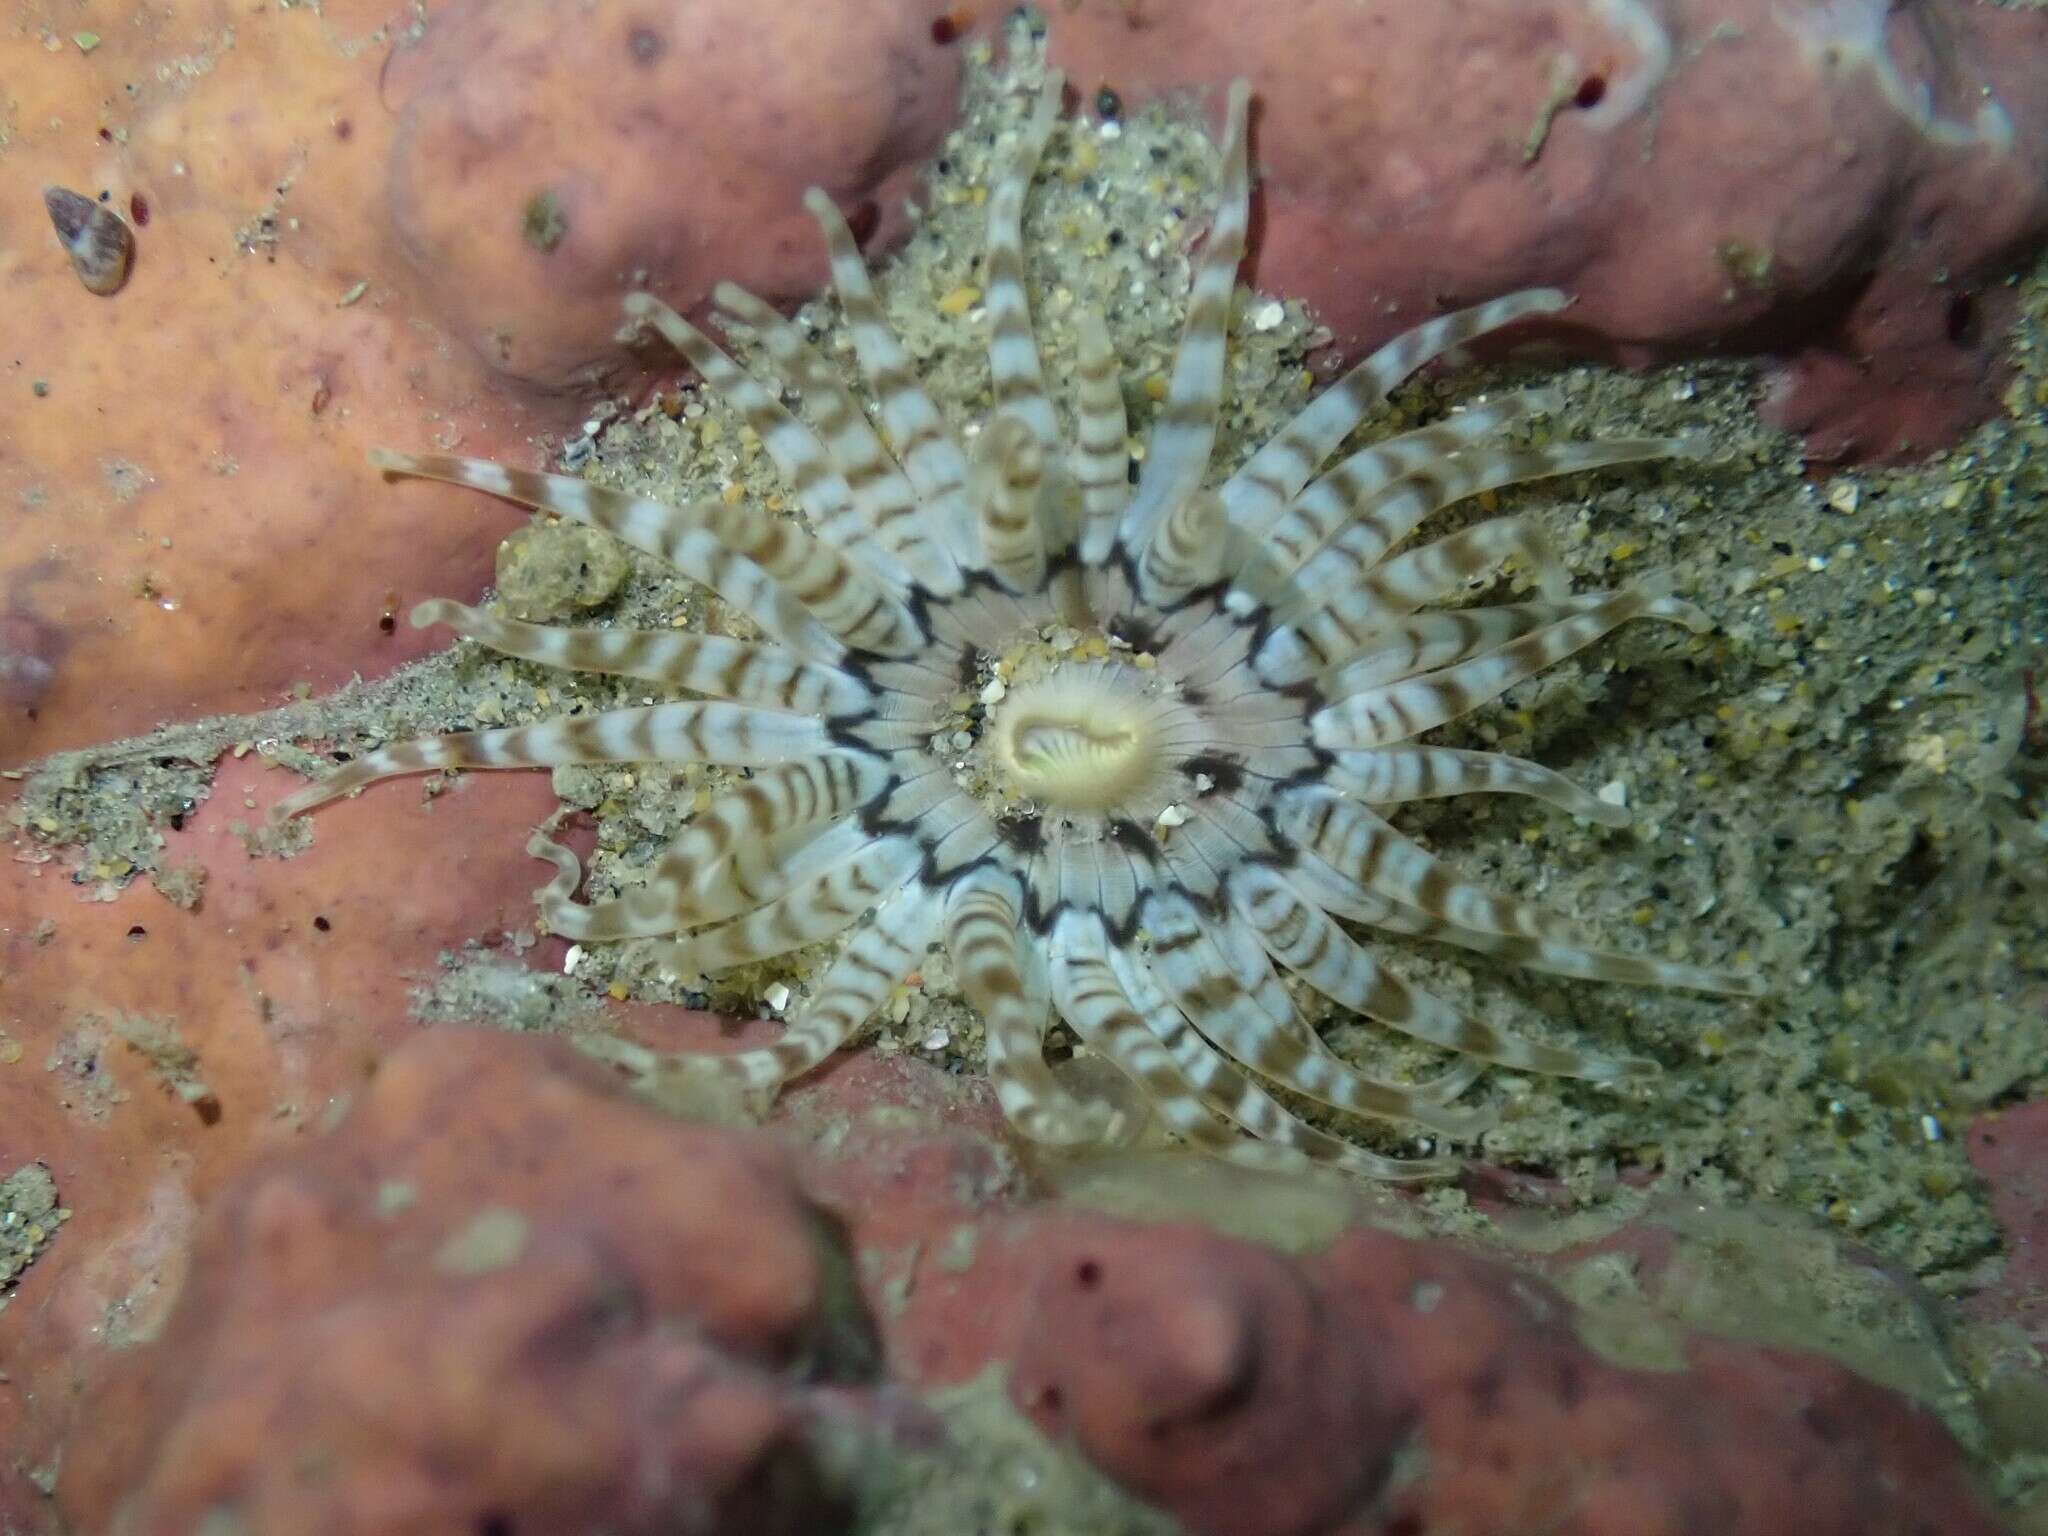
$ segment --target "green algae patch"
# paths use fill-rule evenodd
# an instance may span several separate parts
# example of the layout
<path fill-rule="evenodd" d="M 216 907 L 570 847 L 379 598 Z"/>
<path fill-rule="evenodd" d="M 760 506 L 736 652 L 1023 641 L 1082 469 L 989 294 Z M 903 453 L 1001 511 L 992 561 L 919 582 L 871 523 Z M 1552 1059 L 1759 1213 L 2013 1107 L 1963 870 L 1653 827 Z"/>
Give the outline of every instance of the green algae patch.
<path fill-rule="evenodd" d="M 598 608 L 610 600 L 627 577 L 629 568 L 622 544 L 604 531 L 580 525 L 536 524 L 512 534 L 501 543 L 496 558 L 497 594 L 511 615 L 524 620 L 542 620 Z"/>
<path fill-rule="evenodd" d="M 58 1203 L 57 1186 L 46 1165 L 38 1162 L 20 1167 L 0 1181 L 0 1312 L 4 1312 L 23 1273 L 48 1247 L 72 1212 Z"/>
<path fill-rule="evenodd" d="M 999 1532 L 1006 1536 L 1177 1536 L 1177 1523 L 1124 1493 L 1071 1450 L 1052 1444 L 1010 1404 L 1002 1371 L 993 1367 L 968 1384 L 925 1395 L 925 1403 L 939 1415 L 945 1432 L 940 1443 L 927 1449 L 898 1449 L 878 1458 L 866 1446 L 845 1446 L 833 1459 L 846 1461 L 848 1481 L 857 1489 L 858 1531 L 896 1536 L 958 1536 L 965 1532 Z"/>
<path fill-rule="evenodd" d="M 531 1222 L 521 1213 L 508 1207 L 492 1206 L 480 1211 L 439 1246 L 433 1258 L 434 1267 L 443 1273 L 461 1276 L 477 1276 L 510 1267 L 523 1256 L 531 1235 Z"/>

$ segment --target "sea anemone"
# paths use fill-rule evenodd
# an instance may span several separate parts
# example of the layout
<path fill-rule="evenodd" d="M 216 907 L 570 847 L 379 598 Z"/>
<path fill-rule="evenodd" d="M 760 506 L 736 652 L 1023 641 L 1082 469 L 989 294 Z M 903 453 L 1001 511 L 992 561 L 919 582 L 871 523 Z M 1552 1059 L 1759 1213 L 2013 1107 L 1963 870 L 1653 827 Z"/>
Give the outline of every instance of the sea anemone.
<path fill-rule="evenodd" d="M 283 818 L 393 774 L 658 759 L 748 769 L 688 821 L 641 886 L 609 901 L 577 903 L 578 860 L 542 834 L 529 846 L 558 870 L 537 898 L 548 927 L 575 942 L 655 940 L 678 978 L 706 975 L 845 935 L 776 1042 L 711 1063 L 750 1087 L 771 1090 L 822 1063 L 941 945 L 985 1030 L 988 1070 L 1003 1110 L 1026 1138 L 1073 1149 L 1128 1135 L 1127 1117 L 1054 1076 L 1044 1046 L 1056 1020 L 1132 1079 L 1165 1128 L 1195 1147 L 1264 1166 L 1322 1162 L 1383 1179 L 1441 1174 L 1449 1158 L 1384 1156 L 1306 1122 L 1269 1089 L 1468 1141 L 1490 1122 L 1454 1101 L 1488 1063 L 1609 1083 L 1646 1073 L 1649 1064 L 1510 1036 L 1407 984 L 1380 963 L 1357 929 L 1424 937 L 1569 977 L 1753 995 L 1749 975 L 1594 948 L 1560 919 L 1461 876 L 1388 823 L 1391 806 L 1464 793 L 1524 794 L 1608 826 L 1624 813 L 1536 763 L 1417 740 L 1637 617 L 1707 624 L 1656 581 L 1573 595 L 1533 527 L 1505 517 L 1423 544 L 1409 536 L 1438 509 L 1499 486 L 1688 452 L 1673 439 L 1504 443 L 1503 428 L 1557 404 L 1550 391 L 1509 393 L 1326 463 L 1399 380 L 1462 342 L 1567 304 L 1555 290 L 1523 291 L 1429 321 L 1381 348 L 1315 399 L 1230 475 L 1211 485 L 1229 314 L 1250 211 L 1245 83 L 1230 89 L 1221 196 L 1196 265 L 1183 337 L 1134 483 L 1117 359 L 1101 315 L 1083 314 L 1069 440 L 1047 387 L 1029 312 L 1020 230 L 1026 193 L 1058 118 L 1061 84 L 1051 76 L 990 203 L 985 275 L 994 409 L 962 448 L 887 323 L 846 220 L 820 190 L 808 194 L 879 425 L 798 326 L 731 284 L 714 295 L 729 327 L 752 334 L 772 389 L 651 295 L 626 299 L 742 416 L 796 493 L 801 519 L 722 499 L 678 508 L 574 479 L 445 455 L 376 454 L 386 472 L 456 482 L 610 532 L 712 590 L 757 627 L 761 640 L 687 631 L 537 626 L 445 600 L 414 612 L 515 658 L 642 679 L 691 697 L 522 726 L 428 737 L 367 753 L 281 803 Z M 1442 1076 L 1406 1084 L 1370 1078 L 1339 1059 L 1301 1014 L 1282 971 L 1349 1010 L 1457 1055 Z M 1510 558 L 1543 578 L 1536 599 L 1447 611 L 1428 608 Z M 966 688 L 991 706 L 963 722 L 955 703 Z"/>

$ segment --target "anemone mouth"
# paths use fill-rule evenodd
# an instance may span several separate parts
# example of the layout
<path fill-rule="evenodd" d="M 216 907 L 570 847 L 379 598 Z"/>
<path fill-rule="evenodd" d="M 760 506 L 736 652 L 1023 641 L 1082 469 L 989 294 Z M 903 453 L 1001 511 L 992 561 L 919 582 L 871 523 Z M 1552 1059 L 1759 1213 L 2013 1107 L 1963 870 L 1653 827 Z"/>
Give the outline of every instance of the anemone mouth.
<path fill-rule="evenodd" d="M 1129 803 L 1166 764 L 1156 700 L 1148 698 L 1135 673 L 1121 666 L 1086 672 L 1059 670 L 1010 694 L 990 719 L 989 742 L 994 762 L 1012 792 L 1051 808 L 1078 813 L 1105 814 Z"/>

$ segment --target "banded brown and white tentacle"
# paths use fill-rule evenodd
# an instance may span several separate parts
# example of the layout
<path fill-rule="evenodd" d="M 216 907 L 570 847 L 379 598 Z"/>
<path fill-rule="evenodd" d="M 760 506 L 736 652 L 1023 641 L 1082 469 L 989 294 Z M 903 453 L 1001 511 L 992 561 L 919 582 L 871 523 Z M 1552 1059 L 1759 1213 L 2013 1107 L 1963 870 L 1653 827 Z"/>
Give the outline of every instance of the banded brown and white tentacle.
<path fill-rule="evenodd" d="M 1213 1044 L 1266 1079 L 1315 1100 L 1359 1115 L 1410 1121 L 1449 1135 L 1472 1139 L 1493 1123 L 1489 1115 L 1445 1108 L 1434 1093 L 1413 1094 L 1400 1085 L 1373 1080 L 1345 1066 L 1298 1018 L 1283 990 L 1262 1008 L 1229 967 L 1217 936 L 1184 894 L 1168 890 L 1152 894 L 1143 908 L 1143 921 L 1151 937 L 1149 969 L 1178 1007 Z"/>
<path fill-rule="evenodd" d="M 457 483 L 600 529 L 657 558 L 706 588 L 806 659 L 830 663 L 842 660 L 846 647 L 752 560 L 721 541 L 695 511 L 607 489 L 577 477 L 521 470 L 484 460 L 437 454 L 405 454 L 372 449 L 370 462 L 385 473 Z"/>
<path fill-rule="evenodd" d="M 650 294 L 637 292 L 626 295 L 622 306 L 629 320 L 652 325 L 692 366 L 710 389 L 735 409 L 760 440 L 814 526 L 846 529 L 855 506 L 851 485 L 822 440 L 747 371 L 680 314 Z M 869 570 L 900 597 L 908 584 L 908 576 L 885 550 L 856 538 Z"/>
<path fill-rule="evenodd" d="M 1403 981 L 1389 971 L 1281 873 L 1269 866 L 1245 865 L 1232 873 L 1230 900 L 1274 958 L 1332 1001 L 1407 1035 L 1448 1050 L 1518 1070 L 1601 1081 L 1639 1077 L 1655 1070 L 1652 1063 L 1634 1058 L 1616 1058 L 1527 1040 L 1498 1031 Z"/>
<path fill-rule="evenodd" d="M 1142 589 L 1148 601 L 1163 607 L 1179 602 L 1195 589 L 1213 584 L 1221 577 L 1232 551 L 1230 532 L 1221 501 L 1213 492 L 1195 491 L 1177 502 L 1159 521 L 1141 556 L 1139 568 Z"/>
<path fill-rule="evenodd" d="M 832 279 L 849 326 L 859 364 L 876 399 L 898 459 L 919 497 L 924 521 L 957 564 L 931 585 L 934 597 L 953 597 L 963 586 L 958 564 L 973 562 L 972 515 L 967 492 L 968 462 L 941 415 L 918 381 L 908 355 L 887 320 L 853 236 L 838 208 L 820 188 L 807 190 L 803 202 L 818 223 L 826 241 Z"/>
<path fill-rule="evenodd" d="M 1123 947 L 1108 945 L 1082 923 L 1072 923 L 1079 942 L 1072 942 L 1075 1004 L 1094 1007 L 1098 1017 L 1086 1024 L 1061 1002 L 1062 1017 L 1149 1092 L 1167 1127 L 1203 1149 L 1249 1166 L 1286 1171 L 1307 1163 L 1327 1164 L 1377 1180 L 1404 1181 L 1439 1177 L 1456 1170 L 1454 1161 L 1441 1157 L 1393 1158 L 1354 1145 L 1302 1121 L 1210 1044 L 1160 986 L 1151 969 Z M 1232 1124 L 1253 1138 L 1248 1143 L 1228 1131 Z M 1179 1097 L 1162 1102 L 1161 1093 L 1174 1091 Z M 1055 937 L 1055 966 L 1062 953 Z"/>
<path fill-rule="evenodd" d="M 1353 522 L 1383 520 L 1377 532 L 1388 548 L 1407 531 L 1395 520 L 1416 516 L 1429 499 L 1419 494 L 1411 500 L 1395 497 L 1384 511 L 1375 510 L 1375 500 L 1396 483 L 1427 472 L 1498 433 L 1505 426 L 1528 415 L 1557 410 L 1563 398 L 1554 390 L 1535 390 L 1507 395 L 1457 411 L 1442 421 L 1375 443 L 1350 455 L 1308 485 L 1271 520 L 1243 528 L 1249 537 L 1269 540 L 1269 558 L 1280 571 L 1293 573 Z M 1446 485 L 1442 505 L 1455 498 Z"/>
<path fill-rule="evenodd" d="M 612 628 L 570 628 L 524 622 L 448 600 L 430 600 L 417 605 L 410 619 L 416 628 L 442 624 L 505 655 L 574 671 L 629 676 L 716 698 L 820 717 L 856 713 L 875 704 L 874 692 L 851 673 L 802 661 L 775 647 L 689 631 Z"/>
<path fill-rule="evenodd" d="M 1446 612 L 1412 613 L 1389 625 L 1366 652 L 1325 672 L 1319 680 L 1319 689 L 1328 698 L 1342 698 L 1378 685 L 1427 672 L 1495 650 L 1534 631 L 1609 603 L 1615 592 L 1574 594 L 1557 602 L 1528 602 Z M 1705 620 L 1698 609 L 1669 595 L 1667 581 L 1655 575 L 1631 583 L 1628 590 L 1645 598 L 1642 616 L 1669 620 L 1697 630 Z"/>
<path fill-rule="evenodd" d="M 1123 538 L 1133 552 L 1146 548 L 1158 523 L 1176 503 L 1200 487 L 1214 445 L 1217 416 L 1222 403 L 1229 314 L 1250 218 L 1250 184 L 1247 138 L 1250 85 L 1240 78 L 1229 87 L 1223 148 L 1222 181 L 1202 251 L 1196 261 L 1184 327 L 1159 414 L 1154 420 L 1140 481 L 1124 513 Z"/>
<path fill-rule="evenodd" d="M 989 421 L 975 442 L 974 483 L 979 532 L 980 561 L 1011 593 L 1030 594 L 1040 590 L 1047 572 L 1047 541 L 1041 519 L 1041 504 L 1046 492 L 1047 450 L 1030 423 L 1023 415 L 1003 413 Z"/>
<path fill-rule="evenodd" d="M 991 865 L 979 865 L 956 878 L 948 891 L 944 942 L 964 997 L 982 1017 L 992 1085 L 1004 1114 L 1027 1138 L 1042 1145 L 1071 1148 L 1112 1143 L 1122 1134 L 1122 1117 L 1108 1104 L 1077 1099 L 1058 1082 L 1044 1058 L 1044 1037 L 1052 1020 L 1050 984 L 1044 959 L 1028 942 L 1021 887 L 1013 874 Z"/>
<path fill-rule="evenodd" d="M 733 967 L 787 953 L 831 937 L 853 925 L 887 894 L 901 886 L 916 868 L 922 853 L 913 839 L 901 836 L 876 840 L 851 857 L 831 865 L 791 889 L 721 923 L 691 931 L 662 952 L 662 960 L 677 976 L 713 975 Z"/>
<path fill-rule="evenodd" d="M 1587 980 L 1698 991 L 1738 997 L 1761 995 L 1761 981 L 1753 974 L 1729 968 L 1696 966 L 1554 941 L 1493 933 L 1461 926 L 1363 886 L 1312 852 L 1305 852 L 1289 876 L 1329 913 L 1384 932 L 1452 945 L 1524 969 Z"/>
<path fill-rule="evenodd" d="M 818 526 L 818 533 L 840 547 L 859 552 L 865 531 L 922 585 L 933 592 L 946 592 L 958 579 L 951 552 L 939 546 L 926 521 L 917 493 L 870 423 L 865 412 L 837 372 L 801 331 L 771 306 L 735 284 L 723 282 L 714 289 L 714 302 L 731 318 L 754 332 L 784 376 L 802 391 L 802 409 L 820 435 L 830 459 L 848 484 L 852 502 L 845 513 L 827 517 Z"/>
<path fill-rule="evenodd" d="M 1311 858 L 1302 872 L 1318 886 L 1317 899 L 1329 910 L 1393 931 L 1442 940 L 1534 969 L 1601 980 L 1738 995 L 1755 995 L 1757 981 L 1746 973 L 1609 952 L 1588 944 L 1572 925 L 1532 905 L 1464 878 L 1369 810 L 1317 786 L 1297 786 L 1275 794 L 1272 813 L 1276 827 Z"/>
<path fill-rule="evenodd" d="M 1075 443 L 1070 462 L 1079 491 L 1082 527 L 1078 548 L 1083 565 L 1097 568 L 1109 557 L 1130 499 L 1127 413 L 1117 371 L 1117 356 L 1104 319 L 1099 310 L 1084 308 L 1077 313 L 1076 402 Z"/>
<path fill-rule="evenodd" d="M 1334 752 L 1327 782 L 1369 805 L 1386 806 L 1471 794 L 1514 794 L 1541 799 L 1573 815 L 1610 827 L 1627 825 L 1626 808 L 1605 801 L 1553 770 L 1507 754 L 1413 745 Z"/>
<path fill-rule="evenodd" d="M 1233 523 L 1253 536 L 1264 532 L 1303 490 L 1313 473 L 1402 379 L 1451 349 L 1529 317 L 1559 312 L 1570 303 L 1564 294 L 1551 288 L 1517 292 L 1424 322 L 1387 342 L 1309 404 L 1226 480 L 1220 491 Z M 1527 401 L 1531 409 L 1554 409 L 1550 398 L 1541 397 Z"/>
<path fill-rule="evenodd" d="M 1009 167 L 991 190 L 985 260 L 986 288 L 984 303 L 991 332 L 990 347 L 991 384 L 997 415 L 1021 419 L 1048 453 L 1060 444 L 1058 424 L 1046 388 L 1031 316 L 1025 279 L 1022 222 L 1025 196 L 1056 122 L 1065 77 L 1057 70 L 1049 70 Z"/>
<path fill-rule="evenodd" d="M 364 754 L 283 800 L 273 814 L 288 818 L 382 779 L 423 772 L 457 769 L 502 769 L 593 763 L 669 760 L 752 766 L 787 763 L 791 760 L 837 749 L 824 721 L 726 702 L 691 702 L 634 707 L 519 726 L 444 734 L 398 743 Z"/>
<path fill-rule="evenodd" d="M 1530 632 L 1501 647 L 1421 675 L 1384 683 L 1352 694 L 1315 712 L 1308 721 L 1314 744 L 1329 749 L 1368 749 L 1408 741 L 1485 703 L 1579 651 L 1622 624 L 1647 614 L 1656 600 L 1638 589 L 1625 589 L 1594 608 Z M 1704 618 L 1689 611 L 1670 615 L 1681 624 L 1692 618 L 1703 628 Z"/>
<path fill-rule="evenodd" d="M 577 875 L 574 857 L 550 844 L 548 852 L 529 848 L 556 865 L 558 876 L 539 896 L 542 915 L 552 932 L 578 942 L 669 934 L 700 921 L 697 892 L 745 843 L 771 840 L 844 817 L 888 792 L 892 778 L 886 759 L 862 754 L 837 754 L 769 768 L 713 797 L 664 850 L 646 883 L 614 899 L 587 904 L 572 901 Z"/>
<path fill-rule="evenodd" d="M 814 984 L 814 988 L 791 1017 L 781 1037 L 769 1045 L 710 1060 L 717 1071 L 752 1089 L 771 1090 L 812 1070 L 841 1047 L 883 1006 L 895 988 L 915 971 L 938 931 L 941 896 L 918 882 L 902 884 L 883 899 Z"/>

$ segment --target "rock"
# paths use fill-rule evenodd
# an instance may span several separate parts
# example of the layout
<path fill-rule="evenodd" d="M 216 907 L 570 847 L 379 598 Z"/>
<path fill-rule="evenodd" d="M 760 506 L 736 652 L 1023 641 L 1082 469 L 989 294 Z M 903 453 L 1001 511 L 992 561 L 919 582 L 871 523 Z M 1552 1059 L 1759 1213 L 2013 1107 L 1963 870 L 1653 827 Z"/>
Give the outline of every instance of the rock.
<path fill-rule="evenodd" d="M 1048 1197 L 1003 1150 L 986 1097 L 907 1061 L 823 1075 L 770 1130 L 689 1124 L 643 1106 L 561 1042 L 444 1027 L 388 1054 L 338 1130 L 274 1158 L 237 1183 L 199 1223 L 188 1277 L 158 1340 L 94 1362 L 56 1495 L 71 1528 L 136 1533 L 321 1531 L 574 1531 L 825 1532 L 905 1508 L 901 1463 L 938 1439 L 972 1433 L 941 1406 L 955 1384 L 1004 1372 L 1010 1401 L 1048 1436 L 1198 1536 L 1359 1536 L 1428 1530 L 1550 1530 L 1582 1536 L 1994 1535 L 1959 1448 L 1929 1411 L 1816 1354 L 1679 1331 L 1663 1357 L 1625 1359 L 1568 1299 L 1530 1269 L 1450 1243 L 1372 1227 L 1337 1187 L 1282 1249 L 1181 1220 L 1128 1219 Z M 1283 1228 L 1294 1188 L 1203 1163 L 1139 1160 L 1076 1187 L 1200 1203 L 1221 1223 Z"/>
<path fill-rule="evenodd" d="M 268 708 L 297 683 L 323 689 L 388 670 L 443 643 L 401 620 L 421 598 L 480 592 L 498 539 L 526 521 L 522 510 L 444 486 L 388 487 L 364 461 L 370 448 L 446 448 L 540 468 L 590 404 L 562 390 L 628 360 L 615 340 L 618 295 L 646 281 L 687 307 L 722 277 L 783 297 L 817 288 L 824 262 L 797 193 L 819 180 L 886 239 L 899 231 L 914 170 L 952 121 L 960 50 L 933 39 L 936 0 L 898 0 L 821 22 L 815 7 L 653 4 L 598 25 L 575 6 L 478 4 L 438 11 L 415 48 L 415 15 L 375 0 L 334 0 L 316 13 L 172 0 L 127 24 L 110 11 L 88 51 L 54 28 L 25 25 L 0 40 L 0 71 L 11 83 L 8 155 L 23 184 L 68 186 L 133 226 L 134 270 L 110 299 L 89 293 L 42 212 L 0 256 L 13 300 L 0 315 L 0 342 L 13 360 L 0 486 L 0 769 L 179 718 Z"/>
<path fill-rule="evenodd" d="M 1412 1404 L 1380 1362 L 1388 1345 L 1377 1329 L 1328 1310 L 1300 1266 L 1269 1250 L 1185 1225 L 1133 1226 L 1103 1221 L 1066 1223 L 1044 1233 L 1011 1382 L 1013 1400 L 1051 1436 L 1068 1437 L 1123 1486 L 1168 1510 L 1192 1530 L 1259 1535 L 1327 1530 L 1373 1501 L 1408 1439 Z"/>
<path fill-rule="evenodd" d="M 957 113 L 962 58 L 948 31 L 933 32 L 944 0 L 896 0 L 850 8 L 724 0 L 655 4 L 601 13 L 534 0 L 471 0 L 436 13 L 419 47 L 393 65 L 399 120 L 389 183 L 391 220 L 435 315 L 506 376 L 555 390 L 619 369 L 620 297 L 644 286 L 685 311 L 703 304 L 715 282 L 733 277 L 774 301 L 807 297 L 821 287 L 825 270 L 814 224 L 799 202 L 807 186 L 822 185 L 872 238 L 889 244 L 905 229 L 903 204 Z"/>
<path fill-rule="evenodd" d="M 1780 360 L 1769 413 L 1806 437 L 1815 459 L 1907 457 L 1945 444 L 1992 409 L 2012 295 L 2002 280 L 2048 236 L 2048 17 L 2036 10 L 1950 0 L 1895 7 L 1886 0 L 1575 0 L 1417 6 L 1398 0 L 1306 0 L 1266 7 L 1191 0 L 1054 10 L 1051 47 L 1088 103 L 1106 86 L 1128 107 L 1249 75 L 1258 94 L 1253 137 L 1265 211 L 1254 273 L 1262 289 L 1304 297 L 1354 354 L 1440 311 L 1514 288 L 1556 285 L 1577 297 L 1555 338 L 1573 351 L 1637 364 L 1720 351 L 1761 352 Z"/>
<path fill-rule="evenodd" d="M 422 1037 L 389 1059 L 342 1130 L 244 1181 L 209 1213 L 181 1302 L 143 1368 L 118 1375 L 87 1419 L 97 1430 L 67 1461 L 59 1504 L 78 1528 L 131 1533 L 210 1530 L 822 1533 L 840 1528 L 840 1502 L 808 1441 L 797 1380 L 857 1380 L 872 1354 L 857 1302 L 831 1279 L 830 1234 L 798 1196 L 779 1154 L 757 1136 L 686 1128 L 626 1100 L 566 1045 L 451 1030 Z"/>
<path fill-rule="evenodd" d="M 1978 1316 L 2015 1327 L 2035 1348 L 2048 1356 L 2048 1102 L 2037 1101 L 1981 1116 L 1969 1129 L 1971 1163 L 1987 1181 L 2006 1241 L 2005 1263 L 1997 1284 L 1977 1300 Z"/>
<path fill-rule="evenodd" d="M 154 1337 L 179 1290 L 197 1211 L 248 1170 L 349 1110 L 389 1052 L 419 1031 L 407 1009 L 413 989 L 446 981 L 441 955 L 463 953 L 472 976 L 493 978 L 520 999 L 517 1014 L 536 1030 L 562 1026 L 547 989 L 565 946 L 543 939 L 526 967 L 511 935 L 532 925 L 531 890 L 545 871 L 521 851 L 525 834 L 555 804 L 544 775 L 482 775 L 434 801 L 412 793 L 341 808 L 346 821 L 292 860 L 252 859 L 236 829 L 258 824 L 281 775 L 254 753 L 221 761 L 211 799 L 167 833 L 166 862 L 193 877 L 198 901 L 189 911 L 139 882 L 118 901 L 93 900 L 91 883 L 74 885 L 62 860 L 7 859 L 0 906 L 0 1159 L 0 1174 L 41 1155 L 71 1216 L 43 1245 L 0 1318 L 0 1369 L 33 1389 L 0 1391 L 0 1528 L 13 1518 L 24 1532 L 39 1497 L 14 1508 L 20 1470 L 53 1465 L 76 1425 L 77 1398 L 54 1384 L 97 1380 L 139 1340 Z M 214 1107 L 188 1103 L 116 1026 L 137 1023 L 176 1035 Z M 709 1016 L 647 1009 L 645 1040 L 702 1050 L 757 1038 Z M 494 933 L 497 947 L 464 951 L 465 939 Z"/>

